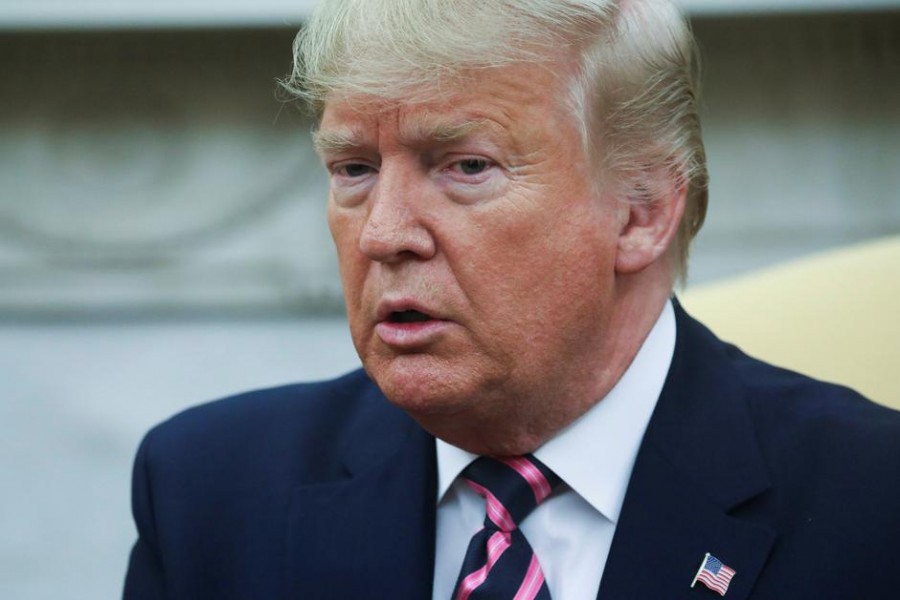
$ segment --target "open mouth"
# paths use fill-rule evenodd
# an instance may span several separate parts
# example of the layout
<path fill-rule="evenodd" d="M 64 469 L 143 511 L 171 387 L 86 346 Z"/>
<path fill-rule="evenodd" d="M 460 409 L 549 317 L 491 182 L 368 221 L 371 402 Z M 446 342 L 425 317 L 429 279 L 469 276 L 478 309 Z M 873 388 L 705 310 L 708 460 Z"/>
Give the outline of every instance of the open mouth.
<path fill-rule="evenodd" d="M 389 314 L 388 321 L 392 323 L 404 324 L 425 322 L 433 319 L 428 315 L 416 310 L 406 310 L 402 311 L 396 311 Z"/>

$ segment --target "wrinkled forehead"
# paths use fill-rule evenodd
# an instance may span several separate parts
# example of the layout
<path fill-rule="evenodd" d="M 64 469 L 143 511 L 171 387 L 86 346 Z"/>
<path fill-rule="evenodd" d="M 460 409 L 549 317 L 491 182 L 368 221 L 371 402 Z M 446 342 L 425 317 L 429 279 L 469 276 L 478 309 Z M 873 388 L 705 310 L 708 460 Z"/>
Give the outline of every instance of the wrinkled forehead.
<path fill-rule="evenodd" d="M 334 154 L 373 144 L 382 127 L 386 124 L 396 131 L 398 142 L 410 147 L 427 143 L 450 143 L 479 135 L 499 134 L 497 123 L 489 119 L 459 113 L 438 111 L 423 105 L 384 107 L 379 111 L 342 110 L 338 107 L 327 108 L 321 123 L 313 134 L 313 139 L 316 150 L 320 155 Z"/>
<path fill-rule="evenodd" d="M 375 135 L 378 130 L 390 129 L 400 144 L 412 145 L 420 141 L 449 142 L 481 134 L 491 137 L 501 136 L 517 139 L 536 133 L 540 126 L 551 122 L 562 123 L 572 119 L 571 106 L 564 101 L 567 82 L 560 80 L 560 69 L 543 64 L 521 63 L 467 74 L 465 79 L 436 86 L 421 86 L 412 93 L 400 99 L 366 94 L 332 94 L 327 97 L 314 140 L 319 151 L 339 151 Z"/>

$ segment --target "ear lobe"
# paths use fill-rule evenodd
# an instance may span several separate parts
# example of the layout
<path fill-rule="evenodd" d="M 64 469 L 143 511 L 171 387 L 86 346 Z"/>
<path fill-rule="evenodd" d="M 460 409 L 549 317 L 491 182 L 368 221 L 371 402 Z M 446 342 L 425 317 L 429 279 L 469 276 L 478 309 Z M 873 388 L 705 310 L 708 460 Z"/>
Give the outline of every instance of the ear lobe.
<path fill-rule="evenodd" d="M 623 218 L 619 233 L 616 263 L 616 271 L 620 274 L 631 274 L 641 271 L 665 256 L 675 240 L 684 213 L 686 197 L 686 186 L 682 185 L 663 194 L 657 194 L 655 200 L 623 200 Z"/>

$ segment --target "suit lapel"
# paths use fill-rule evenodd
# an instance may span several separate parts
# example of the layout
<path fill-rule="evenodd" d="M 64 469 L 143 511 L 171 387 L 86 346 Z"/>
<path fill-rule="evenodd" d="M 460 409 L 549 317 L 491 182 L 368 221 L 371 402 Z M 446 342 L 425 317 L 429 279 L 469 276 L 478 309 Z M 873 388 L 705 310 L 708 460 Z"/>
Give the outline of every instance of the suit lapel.
<path fill-rule="evenodd" d="M 676 302 L 677 340 L 672 365 L 637 458 L 600 587 L 600 600 L 701 599 L 719 597 L 699 584 L 694 590 L 689 587 L 707 551 L 737 571 L 725 597 L 729 600 L 746 599 L 769 554 L 776 535 L 770 528 L 737 517 L 735 509 L 768 489 L 768 477 L 755 438 L 751 417 L 742 389 L 730 367 L 726 347 L 697 322 L 688 317 Z"/>
<path fill-rule="evenodd" d="M 357 420 L 346 437 L 349 441 L 343 460 L 350 478 L 337 481 L 299 486 L 294 491 L 289 525 L 287 585 L 290 599 L 377 598 L 426 598 L 431 596 L 434 555 L 436 474 L 434 440 L 406 416 L 390 413 L 390 419 L 370 415 Z"/>

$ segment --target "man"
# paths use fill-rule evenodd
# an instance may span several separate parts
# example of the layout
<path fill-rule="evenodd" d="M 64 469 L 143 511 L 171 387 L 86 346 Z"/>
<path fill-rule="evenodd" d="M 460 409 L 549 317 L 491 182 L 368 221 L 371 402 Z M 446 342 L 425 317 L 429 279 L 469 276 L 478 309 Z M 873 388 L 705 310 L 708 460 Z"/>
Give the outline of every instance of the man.
<path fill-rule="evenodd" d="M 724 344 L 684 313 L 670 295 L 706 209 L 706 174 L 691 71 L 692 41 L 681 16 L 664 0 L 495 0 L 327 0 L 298 38 L 293 86 L 320 116 L 314 141 L 331 179 L 328 220 L 337 247 L 352 337 L 366 370 L 337 380 L 252 393 L 189 410 L 150 432 L 137 455 L 133 507 L 139 531 L 124 590 L 127 599 L 280 598 L 668 598 L 892 598 L 898 594 L 889 565 L 897 564 L 900 523 L 900 418 L 853 393 L 759 363 Z M 513 479 L 526 481 L 534 497 L 512 495 Z"/>

